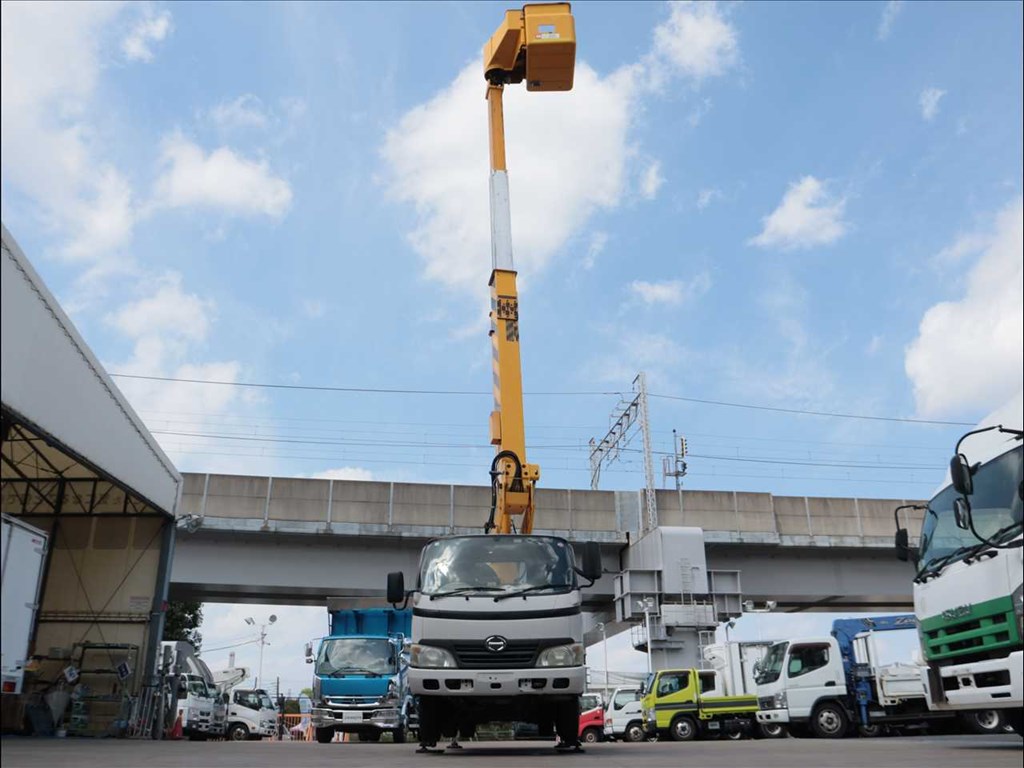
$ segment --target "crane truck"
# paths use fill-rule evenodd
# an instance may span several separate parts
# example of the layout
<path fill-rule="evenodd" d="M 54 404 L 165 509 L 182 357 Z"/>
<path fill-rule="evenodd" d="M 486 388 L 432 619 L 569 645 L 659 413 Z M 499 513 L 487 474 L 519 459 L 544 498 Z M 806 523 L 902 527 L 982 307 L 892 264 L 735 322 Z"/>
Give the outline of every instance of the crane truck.
<path fill-rule="evenodd" d="M 912 584 L 924 667 L 923 675 L 930 708 L 937 711 L 973 711 L 1001 708 L 1007 723 L 1024 735 L 1024 555 L 1022 529 L 1024 494 L 1024 394 L 1020 393 L 959 439 L 946 480 L 925 508 L 919 547 L 910 548 L 907 528 L 902 527 L 896 510 L 896 553 L 901 560 L 912 560 L 918 568 Z"/>
<path fill-rule="evenodd" d="M 406 591 L 403 572 L 388 574 L 387 598 L 394 605 L 412 606 L 412 621 L 408 676 L 411 691 L 419 700 L 419 752 L 433 751 L 440 739 L 472 736 L 479 724 L 498 721 L 517 721 L 536 724 L 541 735 L 558 735 L 558 747 L 579 749 L 580 698 L 586 682 L 581 605 L 581 578 L 588 587 L 601 575 L 600 551 L 593 541 L 582 548 L 582 563 L 578 565 L 573 546 L 563 537 L 534 535 L 535 489 L 541 469 L 526 458 L 520 350 L 519 305 L 513 261 L 502 98 L 505 86 L 525 82 L 528 91 L 566 91 L 572 89 L 576 43 L 574 22 L 569 3 L 536 4 L 506 12 L 502 23 L 483 48 L 489 124 L 491 237 L 492 249 L 490 332 L 493 359 L 494 407 L 489 420 L 490 441 L 496 450 L 490 469 L 492 505 L 481 535 L 448 536 L 428 542 L 422 551 L 414 588 Z"/>
<path fill-rule="evenodd" d="M 795 734 L 807 730 L 818 738 L 843 738 L 855 724 L 866 735 L 872 735 L 886 724 L 917 724 L 941 716 L 929 711 L 918 666 L 908 663 L 884 665 L 876 663 L 880 656 L 875 640 L 877 633 L 904 630 L 915 630 L 917 623 L 913 614 L 834 620 L 830 637 L 809 637 L 774 643 L 759 665 L 756 678 L 759 710 L 756 717 L 761 724 L 784 724 Z"/>

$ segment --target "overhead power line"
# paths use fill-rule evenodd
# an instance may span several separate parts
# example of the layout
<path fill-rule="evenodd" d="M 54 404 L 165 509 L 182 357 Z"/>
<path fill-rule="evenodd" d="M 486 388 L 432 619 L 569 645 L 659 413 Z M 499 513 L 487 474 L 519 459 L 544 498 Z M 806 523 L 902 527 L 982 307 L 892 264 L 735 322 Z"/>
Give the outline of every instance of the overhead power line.
<path fill-rule="evenodd" d="M 438 395 L 453 396 L 491 396 L 491 392 L 468 390 L 443 390 L 301 385 L 256 382 L 239 382 L 155 376 L 133 374 L 111 373 L 111 377 L 127 379 L 206 385 L 285 390 L 382 394 Z M 649 393 L 650 397 L 668 400 L 688 402 L 725 407 L 834 418 L 945 426 L 958 426 L 971 427 L 974 423 L 964 422 L 855 414 L 788 408 L 722 401 L 663 394 Z M 527 392 L 523 394 L 533 396 L 624 396 L 622 391 L 602 391 Z"/>

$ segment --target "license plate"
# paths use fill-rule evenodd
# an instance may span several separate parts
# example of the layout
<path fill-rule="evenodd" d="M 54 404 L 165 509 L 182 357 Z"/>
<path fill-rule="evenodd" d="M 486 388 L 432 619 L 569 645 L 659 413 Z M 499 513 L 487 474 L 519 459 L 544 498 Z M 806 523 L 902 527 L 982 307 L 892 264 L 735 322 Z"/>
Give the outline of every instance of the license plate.
<path fill-rule="evenodd" d="M 342 722 L 363 722 L 363 714 L 360 712 L 354 712 L 346 711 L 342 713 Z"/>

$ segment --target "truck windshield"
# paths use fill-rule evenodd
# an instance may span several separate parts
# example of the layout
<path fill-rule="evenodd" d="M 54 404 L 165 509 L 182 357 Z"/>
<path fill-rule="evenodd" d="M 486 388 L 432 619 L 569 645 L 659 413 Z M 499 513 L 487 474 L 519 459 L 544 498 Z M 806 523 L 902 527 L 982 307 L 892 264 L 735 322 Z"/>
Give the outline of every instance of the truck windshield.
<path fill-rule="evenodd" d="M 758 670 L 755 678 L 755 682 L 760 685 L 774 682 L 778 680 L 782 670 L 787 648 L 788 648 L 788 642 L 781 642 L 773 645 L 759 664 Z"/>
<path fill-rule="evenodd" d="M 1019 446 L 981 466 L 973 476 L 974 493 L 969 497 L 974 525 L 979 534 L 987 538 L 999 533 L 999 540 L 1005 541 L 1021 534 L 1022 502 L 1019 491 L 1024 475 L 1022 468 L 1023 448 Z M 941 492 L 931 501 L 922 526 L 919 562 L 923 571 L 933 563 L 962 549 L 966 550 L 979 543 L 970 530 L 961 529 L 956 524 L 953 511 L 953 503 L 958 493 L 950 485 Z"/>
<path fill-rule="evenodd" d="M 394 646 L 385 638 L 327 638 L 321 645 L 316 659 L 315 674 L 324 676 L 361 675 L 390 675 L 396 672 Z"/>
<path fill-rule="evenodd" d="M 511 535 L 458 537 L 435 540 L 425 547 L 421 563 L 420 586 L 423 595 L 438 595 L 455 591 L 459 594 L 472 594 L 475 589 L 482 595 L 493 595 L 498 592 L 541 591 L 547 588 L 569 590 L 576 586 L 572 550 L 568 543 L 559 538 Z"/>

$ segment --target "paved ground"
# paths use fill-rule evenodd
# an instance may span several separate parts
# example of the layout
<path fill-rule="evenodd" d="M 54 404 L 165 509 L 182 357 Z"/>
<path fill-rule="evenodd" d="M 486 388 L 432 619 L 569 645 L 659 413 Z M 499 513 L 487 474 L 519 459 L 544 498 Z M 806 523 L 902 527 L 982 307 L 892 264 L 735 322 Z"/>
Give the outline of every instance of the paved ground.
<path fill-rule="evenodd" d="M 556 754 L 550 746 L 537 742 L 474 742 L 458 753 L 415 755 L 415 745 L 340 743 L 326 745 L 304 742 L 140 742 L 113 740 L 3 738 L 0 742 L 4 768 L 71 767 L 80 768 L 240 768 L 387 767 L 458 766 L 462 768 L 508 766 L 628 766 L 632 768 L 823 768 L 884 768 L 923 767 L 1020 768 L 1022 761 L 1022 738 L 1013 734 L 996 736 L 961 736 L 828 740 L 799 739 L 717 742 L 602 743 L 588 747 L 584 755 Z"/>

